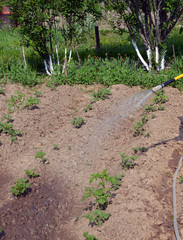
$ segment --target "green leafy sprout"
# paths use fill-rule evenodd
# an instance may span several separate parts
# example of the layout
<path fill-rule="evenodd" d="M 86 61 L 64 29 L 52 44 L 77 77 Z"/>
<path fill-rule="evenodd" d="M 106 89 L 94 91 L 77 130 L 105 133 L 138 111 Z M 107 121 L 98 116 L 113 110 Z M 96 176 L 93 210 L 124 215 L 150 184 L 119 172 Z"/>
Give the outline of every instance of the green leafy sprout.
<path fill-rule="evenodd" d="M 35 159 L 40 159 L 41 162 L 44 163 L 48 160 L 45 158 L 46 153 L 41 150 L 42 151 L 37 152 L 35 156 Z"/>
<path fill-rule="evenodd" d="M 73 122 L 71 122 L 74 127 L 76 128 L 80 128 L 84 123 L 84 119 L 80 117 L 76 118 L 76 117 L 71 121 Z"/>
<path fill-rule="evenodd" d="M 90 96 L 93 96 L 93 100 L 92 98 L 91 102 L 95 101 L 93 102 L 96 102 L 100 100 L 106 100 L 104 99 L 108 98 L 109 95 L 111 95 L 111 88 L 109 89 L 103 88 L 99 90 L 96 92 L 92 92 L 94 93 Z"/>
<path fill-rule="evenodd" d="M 87 232 L 84 232 L 83 237 L 85 237 L 85 240 L 100 240 L 93 235 L 91 235 Z"/>
<path fill-rule="evenodd" d="M 130 169 L 134 168 L 135 164 L 135 160 L 137 159 L 137 156 L 133 155 L 134 156 L 129 156 L 124 153 L 120 153 L 121 159 L 122 160 L 121 165 L 123 169 Z"/>
<path fill-rule="evenodd" d="M 29 184 L 28 179 L 17 179 L 16 183 L 15 181 L 15 186 L 12 186 L 11 189 L 12 189 L 11 193 L 16 196 L 18 197 L 19 196 L 23 195 L 27 193 L 29 186 L 30 188 L 30 182 Z"/>
<path fill-rule="evenodd" d="M 35 178 L 39 176 L 39 173 L 34 172 L 34 169 L 29 169 L 31 170 L 26 169 L 28 170 L 25 170 L 25 174 L 26 173 L 28 177 L 33 178 Z"/>

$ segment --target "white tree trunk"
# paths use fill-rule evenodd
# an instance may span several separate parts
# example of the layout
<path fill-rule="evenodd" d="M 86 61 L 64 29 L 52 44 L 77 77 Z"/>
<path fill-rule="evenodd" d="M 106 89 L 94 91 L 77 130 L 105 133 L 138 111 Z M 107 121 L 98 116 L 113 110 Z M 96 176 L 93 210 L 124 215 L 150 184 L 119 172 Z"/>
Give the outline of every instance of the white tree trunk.
<path fill-rule="evenodd" d="M 164 71 L 165 67 L 165 57 L 166 51 L 162 51 L 161 60 L 161 69 L 163 69 Z"/>
<path fill-rule="evenodd" d="M 65 48 L 65 60 L 67 57 L 67 48 Z M 62 73 L 64 73 L 65 67 L 65 62 L 64 60 L 63 70 L 62 68 Z"/>
<path fill-rule="evenodd" d="M 133 39 L 132 38 L 132 43 L 134 47 L 139 58 L 145 67 L 146 67 L 147 71 L 149 71 L 149 67 L 145 60 L 143 58 L 138 48 L 135 40 Z"/>
<path fill-rule="evenodd" d="M 50 76 L 51 76 L 51 71 L 50 73 L 49 67 L 46 60 L 44 60 L 45 69 L 47 74 Z"/>
<path fill-rule="evenodd" d="M 57 59 L 57 61 L 58 67 L 60 65 L 58 53 L 58 49 L 56 44 L 55 47 Z"/>
<path fill-rule="evenodd" d="M 72 53 L 72 49 L 70 49 L 70 52 L 68 62 L 69 63 L 71 59 Z"/>
<path fill-rule="evenodd" d="M 159 62 L 159 51 L 158 47 L 155 47 L 155 59 L 157 65 Z"/>
<path fill-rule="evenodd" d="M 147 55 L 149 63 L 149 67 L 151 70 L 152 65 L 151 61 L 152 55 L 151 49 L 150 46 L 149 46 L 146 52 L 147 52 Z"/>

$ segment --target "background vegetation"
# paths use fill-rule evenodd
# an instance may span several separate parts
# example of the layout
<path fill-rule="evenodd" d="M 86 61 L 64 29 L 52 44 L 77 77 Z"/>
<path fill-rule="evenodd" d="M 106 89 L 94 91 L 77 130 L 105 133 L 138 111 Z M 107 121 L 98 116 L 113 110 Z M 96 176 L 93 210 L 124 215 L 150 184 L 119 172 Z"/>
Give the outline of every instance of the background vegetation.
<path fill-rule="evenodd" d="M 78 50 L 81 60 L 79 64 L 76 51 L 73 52 L 71 62 L 69 63 L 67 77 L 63 74 L 58 74 L 57 70 L 50 78 L 45 74 L 43 62 L 41 60 L 40 56 L 34 51 L 32 47 L 25 47 L 25 55 L 27 64 L 27 68 L 24 68 L 22 58 L 22 45 L 19 29 L 9 29 L 3 28 L 0 32 L 0 83 L 4 85 L 8 80 L 13 83 L 19 83 L 24 85 L 33 86 L 40 84 L 45 83 L 50 87 L 55 87 L 61 84 L 86 84 L 100 83 L 109 86 L 113 84 L 124 84 L 130 86 L 139 85 L 144 88 L 150 88 L 182 73 L 183 69 L 183 33 L 180 32 L 180 27 L 178 27 L 173 30 L 168 39 L 168 44 L 166 58 L 166 69 L 158 72 L 153 71 L 149 74 L 141 64 L 132 45 L 128 34 L 124 32 L 121 36 L 115 30 L 100 30 L 100 36 L 101 46 L 100 50 L 96 50 L 96 46 L 94 29 L 91 29 L 90 32 L 81 43 Z M 171 84 L 174 86 L 183 89 L 183 84 L 181 80 Z M 64 59 L 64 50 L 60 47 L 59 51 L 60 59 Z M 140 41 L 138 43 L 139 47 L 144 55 L 146 54 Z M 59 46 L 62 46 L 64 39 L 59 35 Z M 175 50 L 175 56 L 173 52 L 173 46 Z"/>

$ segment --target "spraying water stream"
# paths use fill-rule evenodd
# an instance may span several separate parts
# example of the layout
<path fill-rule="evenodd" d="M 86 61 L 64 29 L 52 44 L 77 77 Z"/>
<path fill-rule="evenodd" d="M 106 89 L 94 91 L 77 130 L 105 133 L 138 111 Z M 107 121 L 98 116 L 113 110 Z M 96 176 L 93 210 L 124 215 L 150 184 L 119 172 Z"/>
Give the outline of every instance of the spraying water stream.
<path fill-rule="evenodd" d="M 85 148 L 88 153 L 93 151 L 92 150 L 91 148 L 95 148 L 95 146 L 99 144 L 106 138 L 110 131 L 114 129 L 116 125 L 121 123 L 123 120 L 129 116 L 139 108 L 143 105 L 144 105 L 147 99 L 153 94 L 152 90 L 146 90 L 137 93 L 128 98 L 123 101 L 118 105 L 115 108 L 109 109 L 109 114 L 103 119 L 102 119 L 93 127 L 92 132 L 87 140 L 85 144 Z"/>

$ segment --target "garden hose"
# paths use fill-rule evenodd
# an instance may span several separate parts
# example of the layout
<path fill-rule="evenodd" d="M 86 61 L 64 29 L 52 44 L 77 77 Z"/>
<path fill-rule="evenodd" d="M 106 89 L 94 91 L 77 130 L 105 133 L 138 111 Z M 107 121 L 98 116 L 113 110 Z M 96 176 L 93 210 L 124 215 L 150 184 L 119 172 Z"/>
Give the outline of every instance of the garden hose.
<path fill-rule="evenodd" d="M 157 86 L 153 88 L 152 89 L 152 90 L 154 93 L 158 91 L 168 85 L 179 79 L 183 77 L 183 74 L 182 74 L 178 76 L 169 80 L 164 83 Z"/>
<path fill-rule="evenodd" d="M 177 220 L 176 205 L 176 182 L 177 176 L 182 164 L 183 157 L 182 155 L 179 161 L 178 167 L 174 175 L 173 184 L 173 208 L 174 214 L 173 218 L 174 222 L 174 230 L 176 237 L 177 240 L 181 240 L 178 230 L 177 224 Z"/>

